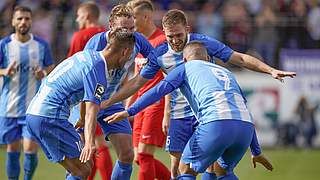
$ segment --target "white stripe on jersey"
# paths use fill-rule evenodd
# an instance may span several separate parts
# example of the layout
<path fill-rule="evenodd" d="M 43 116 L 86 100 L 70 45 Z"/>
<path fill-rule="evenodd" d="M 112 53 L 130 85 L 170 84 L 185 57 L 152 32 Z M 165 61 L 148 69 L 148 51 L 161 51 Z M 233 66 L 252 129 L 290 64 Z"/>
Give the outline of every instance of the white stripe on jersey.
<path fill-rule="evenodd" d="M 19 96 L 20 84 L 20 72 L 21 71 L 17 72 L 12 76 L 9 84 L 9 88 L 7 104 L 6 111 L 6 116 L 11 117 L 16 117 L 17 111 L 17 106 L 19 98 L 16 98 Z M 15 60 L 17 65 L 20 64 L 20 46 L 14 41 L 17 41 L 13 39 L 9 44 L 8 42 L 8 56 L 9 54 L 8 61 L 9 59 L 8 65 L 9 65 L 14 62 Z"/>
<path fill-rule="evenodd" d="M 239 94 L 234 94 L 234 98 L 239 111 L 241 115 L 241 120 L 249 122 L 253 122 L 252 121 L 251 115 L 244 101 L 242 96 Z"/>
<path fill-rule="evenodd" d="M 225 91 L 218 91 L 213 93 L 213 97 L 215 105 L 215 107 L 218 119 L 232 119 L 232 116 L 227 99 L 227 97 L 225 95 Z"/>
<path fill-rule="evenodd" d="M 40 50 L 39 43 L 36 43 L 36 41 L 32 41 L 29 45 L 29 53 L 28 51 L 29 57 L 29 66 L 33 68 L 28 69 L 30 70 L 28 71 L 34 71 L 34 68 L 37 66 L 41 67 L 40 66 L 40 59 L 39 54 Z M 26 102 L 27 107 L 36 93 L 37 89 L 37 80 L 36 80 L 33 72 L 29 72 L 28 75 L 28 84 Z"/>

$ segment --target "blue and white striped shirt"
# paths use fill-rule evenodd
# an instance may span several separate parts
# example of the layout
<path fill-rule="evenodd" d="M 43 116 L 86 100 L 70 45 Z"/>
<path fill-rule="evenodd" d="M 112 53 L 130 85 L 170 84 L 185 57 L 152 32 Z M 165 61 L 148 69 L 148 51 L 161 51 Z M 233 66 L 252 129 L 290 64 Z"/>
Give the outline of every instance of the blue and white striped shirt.
<path fill-rule="evenodd" d="M 148 57 L 149 62 L 142 70 L 140 74 L 143 77 L 149 79 L 153 78 L 160 69 L 167 74 L 180 65 L 183 64 L 183 58 L 182 52 L 176 52 L 171 48 L 169 44 L 165 42 L 157 47 Z M 227 62 L 233 52 L 229 47 L 218 41 L 207 36 L 202 34 L 189 33 L 187 43 L 191 41 L 200 41 L 204 44 L 207 49 L 209 56 L 221 59 L 222 61 Z M 185 99 L 181 93 L 179 88 L 171 93 L 171 111 L 170 115 L 171 119 L 178 119 L 193 116 L 192 110 Z"/>
<path fill-rule="evenodd" d="M 38 37 L 31 34 L 31 38 L 26 42 L 22 43 L 14 38 L 14 33 L 1 40 L 0 45 L 0 65 L 3 69 L 8 67 L 11 63 L 15 62 L 17 66 L 16 67 L 16 73 L 10 77 L 4 76 L 3 79 L 3 84 L 1 92 L 0 103 L 0 117 L 23 117 L 30 102 L 36 93 L 42 81 L 36 79 L 34 74 L 34 70 L 38 67 L 43 69 L 53 64 L 50 50 L 48 45 L 45 41 Z"/>

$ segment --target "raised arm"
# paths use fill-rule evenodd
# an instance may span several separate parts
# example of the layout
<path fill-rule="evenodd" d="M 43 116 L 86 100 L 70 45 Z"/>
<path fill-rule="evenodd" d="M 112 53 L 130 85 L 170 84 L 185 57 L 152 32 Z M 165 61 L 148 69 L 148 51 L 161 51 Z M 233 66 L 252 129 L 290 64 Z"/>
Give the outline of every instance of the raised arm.
<path fill-rule="evenodd" d="M 234 51 L 231 56 L 228 62 L 239 66 L 242 67 L 249 69 L 253 71 L 265 73 L 269 74 L 274 78 L 280 80 L 281 82 L 283 81 L 283 77 L 289 77 L 293 78 L 297 74 L 294 72 L 281 71 L 271 67 L 258 59 L 252 56 Z"/>

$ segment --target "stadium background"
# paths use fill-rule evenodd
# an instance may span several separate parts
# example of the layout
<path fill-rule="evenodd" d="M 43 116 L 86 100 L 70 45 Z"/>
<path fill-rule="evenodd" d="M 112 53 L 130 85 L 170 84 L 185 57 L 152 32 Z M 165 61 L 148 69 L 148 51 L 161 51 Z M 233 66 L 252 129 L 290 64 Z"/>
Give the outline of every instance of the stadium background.
<path fill-rule="evenodd" d="M 156 23 L 160 26 L 161 18 L 167 9 L 177 8 L 186 11 L 192 28 L 192 32 L 204 33 L 225 43 L 235 50 L 253 55 L 265 60 L 268 64 L 281 69 L 297 71 L 298 75 L 295 79 L 286 79 L 284 83 L 278 82 L 266 75 L 246 71 L 236 67 L 228 66 L 236 75 L 239 82 L 245 93 L 255 120 L 258 136 L 266 154 L 274 164 L 275 169 L 272 173 L 264 171 L 261 167 L 256 170 L 252 169 L 250 164 L 249 155 L 241 162 L 237 172 L 242 179 L 320 179 L 320 173 L 317 168 L 317 160 L 320 160 L 320 137 L 317 132 L 320 126 L 320 62 L 320 0 L 183 0 L 153 0 L 156 10 L 155 17 Z M 11 23 L 12 7 L 16 4 L 22 4 L 31 7 L 33 11 L 33 24 L 32 33 L 39 35 L 50 43 L 53 56 L 57 63 L 66 57 L 71 37 L 77 26 L 75 20 L 75 11 L 78 4 L 82 2 L 78 0 L 0 0 L 0 34 L 1 38 L 12 32 Z M 39 168 L 36 172 L 34 179 L 63 179 L 64 171 L 57 165 L 48 162 L 41 152 Z M 120 2 L 115 0 L 97 0 L 102 13 L 100 23 L 106 26 L 111 8 Z M 0 179 L 5 179 L 5 149 L 0 147 Z M 157 156 L 169 165 L 169 157 L 163 152 L 158 151 Z M 132 179 L 137 179 L 137 166 L 135 166 Z M 306 108 L 300 103 L 302 99 L 308 104 Z M 311 144 L 306 143 L 308 138 L 313 140 Z"/>

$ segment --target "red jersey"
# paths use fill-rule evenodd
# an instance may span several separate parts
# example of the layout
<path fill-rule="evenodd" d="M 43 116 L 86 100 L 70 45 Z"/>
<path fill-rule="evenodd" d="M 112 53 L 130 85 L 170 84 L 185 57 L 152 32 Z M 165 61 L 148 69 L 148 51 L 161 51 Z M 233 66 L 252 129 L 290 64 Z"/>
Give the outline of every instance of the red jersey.
<path fill-rule="evenodd" d="M 164 77 L 161 71 L 159 71 L 152 80 L 149 80 L 144 86 L 140 88 L 137 95 L 138 95 L 138 97 L 142 96 L 144 93 L 153 87 L 161 81 Z M 148 38 L 148 40 L 153 47 L 155 47 L 159 45 L 165 41 L 166 39 L 166 38 L 162 30 L 161 29 L 157 28 L 155 32 Z M 136 68 L 138 71 L 138 73 L 146 62 L 147 64 L 147 59 L 143 58 L 144 57 L 140 54 L 135 58 L 135 62 Z"/>
<path fill-rule="evenodd" d="M 69 57 L 76 53 L 83 50 L 86 44 L 91 37 L 100 32 L 104 32 L 106 30 L 104 27 L 100 26 L 101 27 L 92 27 L 83 29 L 78 31 L 74 33 L 72 38 L 69 51 L 67 57 Z"/>

